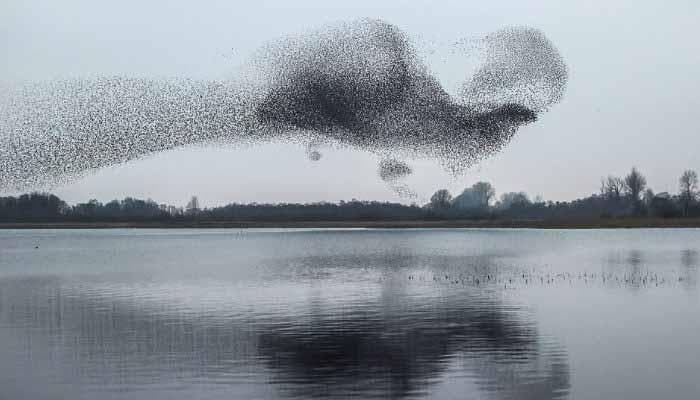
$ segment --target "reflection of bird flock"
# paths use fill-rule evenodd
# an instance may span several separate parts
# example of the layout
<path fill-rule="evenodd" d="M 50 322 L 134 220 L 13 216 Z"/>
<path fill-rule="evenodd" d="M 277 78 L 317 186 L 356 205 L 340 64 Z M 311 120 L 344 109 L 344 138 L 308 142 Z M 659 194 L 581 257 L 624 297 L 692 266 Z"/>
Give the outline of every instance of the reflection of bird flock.
<path fill-rule="evenodd" d="M 124 78 L 80 79 L 10 87 L 0 101 L 0 187 L 22 189 L 61 182 L 98 168 L 135 159 L 151 153 L 197 143 L 259 143 L 275 139 L 309 145 L 309 159 L 320 160 L 320 145 L 344 145 L 371 151 L 385 159 L 378 173 L 396 192 L 412 194 L 399 180 L 411 173 L 411 168 L 395 158 L 405 156 L 434 158 L 456 173 L 503 147 L 521 125 L 534 121 L 539 113 L 561 99 L 567 78 L 567 69 L 553 45 L 538 31 L 527 28 L 508 28 L 482 39 L 486 52 L 485 63 L 464 86 L 459 99 L 448 95 L 417 55 L 406 35 L 394 26 L 379 20 L 362 20 L 329 27 L 307 35 L 292 37 L 264 46 L 251 61 L 253 73 L 240 82 L 198 82 L 186 79 L 154 80 Z"/>
<path fill-rule="evenodd" d="M 536 399 L 564 398 L 569 388 L 569 371 L 565 351 L 547 338 L 539 337 L 535 324 L 509 306 L 478 291 L 454 297 L 410 297 L 398 293 L 366 299 L 361 303 L 349 302 L 336 305 L 334 298 L 301 299 L 302 308 L 276 308 L 273 297 L 250 308 L 246 301 L 246 288 L 235 292 L 242 297 L 232 297 L 215 286 L 206 285 L 204 289 L 218 301 L 190 303 L 198 296 L 183 299 L 179 293 L 197 293 L 189 288 L 156 284 L 104 283 L 91 282 L 63 283 L 49 280 L 41 292 L 28 301 L 30 311 L 17 317 L 34 343 L 47 341 L 42 335 L 57 333 L 74 337 L 75 341 L 60 341 L 65 359 L 40 362 L 36 368 L 48 368 L 52 373 L 79 374 L 62 378 L 75 382 L 80 378 L 90 382 L 119 373 L 122 388 L 153 383 L 150 376 L 138 375 L 143 371 L 158 371 L 158 384 L 167 384 L 172 380 L 179 384 L 215 382 L 220 385 L 240 385 L 240 374 L 250 379 L 256 364 L 265 365 L 264 385 L 274 384 L 279 391 L 293 398 L 323 397 L 328 398 L 401 398 L 416 395 L 437 382 L 449 367 L 449 360 L 459 356 L 464 368 L 472 368 L 480 391 L 509 397 L 527 390 Z M 8 302 L 25 300 L 27 281 L 13 285 L 1 285 L 0 298 Z M 0 310 L 0 323 L 13 319 L 12 306 Z M 30 346 L 32 360 L 42 360 L 46 352 Z M 55 368 L 55 364 L 70 365 L 77 362 L 83 367 Z M 393 284 L 385 284 L 383 290 L 394 288 Z M 396 294 L 403 300 L 396 303 Z"/>

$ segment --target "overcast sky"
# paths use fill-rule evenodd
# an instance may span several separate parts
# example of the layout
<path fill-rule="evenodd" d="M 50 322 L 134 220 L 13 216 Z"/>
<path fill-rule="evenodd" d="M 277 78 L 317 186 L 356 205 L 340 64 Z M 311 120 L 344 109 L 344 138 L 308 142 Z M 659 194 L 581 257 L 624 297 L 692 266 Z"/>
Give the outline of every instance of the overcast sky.
<path fill-rule="evenodd" d="M 696 0 L 660 1 L 587 1 L 583 2 L 543 1 L 399 1 L 357 0 L 342 3 L 323 0 L 287 1 L 187 1 L 5 0 L 0 3 L 0 79 L 14 82 L 88 76 L 188 77 L 200 79 L 229 79 L 256 47 L 287 34 L 299 33 L 335 22 L 366 17 L 383 19 L 399 27 L 415 39 L 427 62 L 448 88 L 469 78 L 469 69 L 462 58 L 449 55 L 449 44 L 464 38 L 478 37 L 508 25 L 525 25 L 541 29 L 559 49 L 569 68 L 569 82 L 563 101 L 541 116 L 539 121 L 520 130 L 512 142 L 502 151 L 455 180 L 432 160 L 407 160 L 416 170 L 407 182 L 423 201 L 442 186 L 456 192 L 478 180 L 492 181 L 498 192 L 522 190 L 552 200 L 566 200 L 597 192 L 600 177 L 610 174 L 622 175 L 635 165 L 644 173 L 654 191 L 676 191 L 678 177 L 686 167 L 700 170 L 700 138 L 698 124 L 700 81 L 700 3 Z M 274 144 L 244 148 L 187 148 L 159 154 L 124 165 L 106 168 L 53 191 L 70 202 L 95 198 L 104 201 L 129 195 L 182 205 L 195 193 L 204 205 L 238 202 L 297 202 L 356 198 L 408 201 L 397 197 L 377 175 L 377 157 L 360 151 L 326 149 L 320 162 L 309 161 L 302 146 Z"/>

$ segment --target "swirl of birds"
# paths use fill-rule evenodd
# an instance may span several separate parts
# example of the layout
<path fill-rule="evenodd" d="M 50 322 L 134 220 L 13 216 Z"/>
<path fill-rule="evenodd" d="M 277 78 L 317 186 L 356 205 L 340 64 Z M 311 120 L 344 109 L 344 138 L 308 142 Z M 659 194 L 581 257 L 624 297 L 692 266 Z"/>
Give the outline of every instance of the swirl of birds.
<path fill-rule="evenodd" d="M 122 77 L 65 80 L 8 85 L 0 91 L 0 189 L 18 190 L 59 185 L 101 168 L 183 146 L 201 144 L 253 144 L 279 140 L 306 145 L 308 158 L 319 162 L 321 145 L 340 145 L 369 151 L 381 157 L 378 174 L 398 194 L 411 197 L 414 193 L 401 181 L 413 171 L 401 158 L 417 157 L 435 159 L 455 175 L 502 148 L 522 125 L 535 121 L 538 115 L 562 98 L 568 77 L 567 67 L 556 48 L 540 31 L 525 27 L 509 27 L 481 39 L 486 53 L 484 64 L 464 84 L 458 97 L 450 96 L 423 62 L 406 34 L 394 25 L 381 20 L 365 19 L 329 26 L 306 34 L 287 37 L 263 46 L 250 60 L 252 75 L 229 81 L 198 81 L 190 79 L 153 80 Z"/>

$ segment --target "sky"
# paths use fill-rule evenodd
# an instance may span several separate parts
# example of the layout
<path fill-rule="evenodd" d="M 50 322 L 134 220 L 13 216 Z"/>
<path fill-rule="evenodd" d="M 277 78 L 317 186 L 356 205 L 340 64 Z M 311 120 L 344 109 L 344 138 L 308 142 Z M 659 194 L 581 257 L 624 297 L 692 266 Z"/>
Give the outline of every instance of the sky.
<path fill-rule="evenodd" d="M 436 189 L 446 188 L 455 193 L 481 179 L 493 183 L 498 193 L 520 190 L 552 200 L 569 200 L 598 192 L 601 176 L 626 174 L 633 165 L 640 169 L 656 192 L 677 190 L 678 177 L 686 169 L 700 170 L 700 134 L 697 122 L 700 87 L 700 2 L 693 0 L 659 1 L 486 1 L 482 2 L 417 0 L 331 2 L 326 0 L 276 1 L 170 1 L 4 0 L 0 5 L 0 81 L 21 82 L 83 77 L 120 76 L 155 78 L 233 79 L 254 50 L 270 41 L 342 21 L 376 17 L 398 26 L 413 39 L 429 67 L 449 89 L 469 79 L 472 61 L 450 53 L 452 43 L 477 38 L 507 26 L 528 26 L 542 30 L 560 51 L 569 69 L 569 80 L 563 100 L 518 133 L 502 151 L 454 178 L 433 159 L 406 160 L 415 170 L 406 182 L 419 198 L 400 198 L 377 175 L 378 156 L 353 149 L 322 149 L 322 160 L 310 162 L 302 145 L 279 143 L 242 147 L 188 147 L 157 154 L 125 164 L 101 169 L 63 186 L 46 188 L 71 203 L 94 198 L 103 201 L 130 196 L 183 206 L 193 194 L 206 206 L 236 202 L 301 202 L 367 199 L 424 203 Z"/>

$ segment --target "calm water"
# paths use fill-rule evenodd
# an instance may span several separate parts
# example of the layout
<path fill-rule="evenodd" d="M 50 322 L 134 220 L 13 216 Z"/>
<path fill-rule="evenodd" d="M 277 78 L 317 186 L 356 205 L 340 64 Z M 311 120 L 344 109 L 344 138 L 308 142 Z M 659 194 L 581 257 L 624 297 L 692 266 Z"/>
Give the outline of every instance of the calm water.
<path fill-rule="evenodd" d="M 594 231 L 480 230 L 184 230 L 0 231 L 0 399 L 169 399 L 339 398 L 534 399 L 700 399 L 700 296 L 697 283 L 700 266 L 700 230 L 624 230 Z"/>

